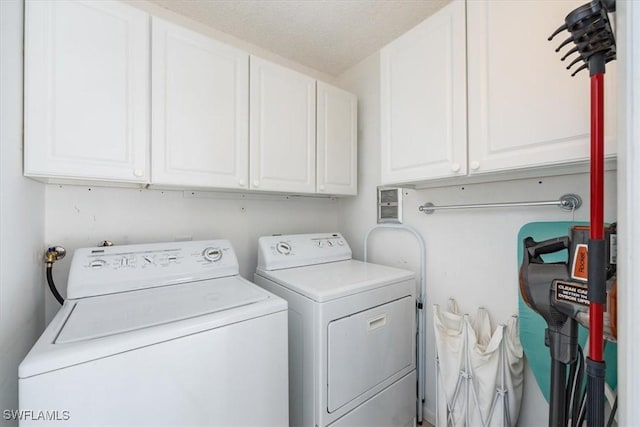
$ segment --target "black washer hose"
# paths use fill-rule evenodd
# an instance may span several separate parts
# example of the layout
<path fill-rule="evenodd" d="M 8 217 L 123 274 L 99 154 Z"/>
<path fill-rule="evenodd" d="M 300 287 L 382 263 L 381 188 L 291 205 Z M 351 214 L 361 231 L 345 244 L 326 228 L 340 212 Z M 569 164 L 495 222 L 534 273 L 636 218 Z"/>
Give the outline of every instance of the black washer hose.
<path fill-rule="evenodd" d="M 52 263 L 47 263 L 46 268 L 46 276 L 49 287 L 56 300 L 61 304 L 63 304 L 64 303 L 64 299 L 60 294 L 57 289 L 54 282 L 52 274 Z"/>

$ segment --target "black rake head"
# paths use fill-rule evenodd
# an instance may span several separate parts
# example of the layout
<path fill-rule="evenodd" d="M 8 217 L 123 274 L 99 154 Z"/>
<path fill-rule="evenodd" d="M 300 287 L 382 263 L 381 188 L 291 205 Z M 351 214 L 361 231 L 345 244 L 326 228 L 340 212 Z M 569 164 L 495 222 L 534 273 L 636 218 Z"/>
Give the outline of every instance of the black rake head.
<path fill-rule="evenodd" d="M 571 35 L 561 43 L 556 50 L 557 53 L 564 47 L 572 42 L 576 45 L 562 56 L 561 61 L 565 60 L 574 54 L 578 54 L 566 68 L 570 69 L 575 65 L 583 63 L 570 75 L 574 76 L 584 69 L 589 69 L 591 75 L 604 72 L 605 64 L 616 59 L 616 50 L 615 39 L 608 16 L 608 12 L 615 12 L 615 0 L 594 0 L 577 8 L 567 15 L 564 25 L 558 28 L 548 39 L 550 41 L 557 35 L 566 29 Z"/>

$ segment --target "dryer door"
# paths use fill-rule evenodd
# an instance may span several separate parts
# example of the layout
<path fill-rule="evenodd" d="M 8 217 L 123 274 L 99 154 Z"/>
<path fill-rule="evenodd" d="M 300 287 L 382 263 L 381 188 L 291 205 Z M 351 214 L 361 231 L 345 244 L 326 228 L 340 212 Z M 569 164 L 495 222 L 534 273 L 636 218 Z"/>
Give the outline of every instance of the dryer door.
<path fill-rule="evenodd" d="M 415 310 L 413 298 L 409 296 L 330 322 L 328 326 L 328 396 L 327 409 L 330 414 L 359 396 L 403 370 L 414 366 L 414 347 L 413 343 Z"/>

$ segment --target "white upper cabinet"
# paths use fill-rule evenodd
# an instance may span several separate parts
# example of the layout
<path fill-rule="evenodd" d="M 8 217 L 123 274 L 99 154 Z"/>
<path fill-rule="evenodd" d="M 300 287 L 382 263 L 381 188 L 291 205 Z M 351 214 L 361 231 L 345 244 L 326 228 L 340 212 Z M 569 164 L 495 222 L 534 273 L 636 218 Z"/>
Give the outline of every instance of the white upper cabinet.
<path fill-rule="evenodd" d="M 356 96 L 321 82 L 316 94 L 316 79 L 248 54 L 203 34 L 146 13 L 123 2 L 112 0 L 25 0 L 25 100 L 24 175 L 49 182 L 152 185 L 160 187 L 249 190 L 304 194 L 353 195 L 357 192 L 357 101 Z"/>
<path fill-rule="evenodd" d="M 316 143 L 316 83 L 315 79 L 267 61 L 251 56 L 250 65 L 250 188 L 254 189 L 285 192 L 312 193 L 316 192 Z"/>
<path fill-rule="evenodd" d="M 355 95 L 322 82 L 317 82 L 317 192 L 338 195 L 357 195 L 357 99 Z"/>
<path fill-rule="evenodd" d="M 25 7 L 25 176 L 60 179 L 76 178 L 122 182 L 145 183 L 149 181 L 148 147 L 149 143 L 149 18 L 146 13 L 120 2 L 112 1 L 43 1 L 27 0 Z"/>
<path fill-rule="evenodd" d="M 191 187 L 248 188 L 248 141 L 249 54 L 182 27 L 154 17 L 152 23 L 152 184 Z"/>
<path fill-rule="evenodd" d="M 548 36 L 563 23 L 566 15 L 585 0 L 535 2 L 531 1 L 471 1 L 467 2 L 468 24 L 469 165 L 471 174 L 556 164 L 589 159 L 590 90 L 588 71 L 583 71 L 574 77 L 565 68 L 572 59 L 561 62 L 562 54 L 572 48 L 572 43 L 557 54 L 554 49 L 570 34 L 564 31 L 551 42 L 547 41 Z M 606 83 L 606 152 L 610 155 L 615 153 L 615 62 L 607 64 Z"/>
<path fill-rule="evenodd" d="M 466 69 L 465 46 L 465 1 L 455 0 L 435 14 L 382 49 L 381 56 L 381 178 L 382 184 L 388 184 L 464 175 L 467 171 L 466 144 Z"/>

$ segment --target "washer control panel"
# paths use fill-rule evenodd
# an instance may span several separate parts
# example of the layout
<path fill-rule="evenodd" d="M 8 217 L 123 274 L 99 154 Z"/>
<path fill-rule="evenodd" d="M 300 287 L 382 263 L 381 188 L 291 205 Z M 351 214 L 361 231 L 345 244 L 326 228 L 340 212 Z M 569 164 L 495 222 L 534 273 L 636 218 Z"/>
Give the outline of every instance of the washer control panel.
<path fill-rule="evenodd" d="M 278 235 L 261 237 L 259 240 L 258 267 L 265 270 L 274 270 L 304 266 L 351 259 L 352 253 L 350 247 L 342 236 L 338 233 L 324 233 L 318 234 Z"/>
<path fill-rule="evenodd" d="M 115 246 L 77 249 L 74 253 L 69 274 L 67 297 L 72 299 L 181 283 L 230 276 L 239 274 L 238 262 L 231 244 L 225 240 L 212 240 Z"/>

